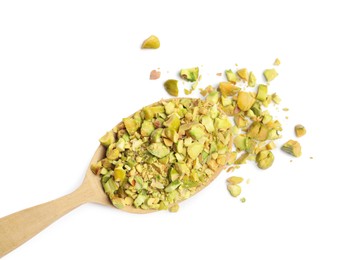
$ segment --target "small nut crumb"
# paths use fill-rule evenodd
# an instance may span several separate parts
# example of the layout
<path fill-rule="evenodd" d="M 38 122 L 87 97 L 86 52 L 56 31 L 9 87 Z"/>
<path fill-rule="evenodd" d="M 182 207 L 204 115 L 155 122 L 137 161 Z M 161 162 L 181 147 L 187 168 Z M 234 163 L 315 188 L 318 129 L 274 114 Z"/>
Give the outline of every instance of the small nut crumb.
<path fill-rule="evenodd" d="M 280 58 L 276 58 L 274 62 L 275 67 L 276 66 L 279 66 L 281 63 L 279 59 Z"/>
<path fill-rule="evenodd" d="M 247 198 L 244 197 L 240 198 L 240 201 L 243 203 L 247 202 L 246 201 L 246 199 Z"/>
<path fill-rule="evenodd" d="M 241 193 L 241 187 L 238 185 L 228 184 L 227 187 L 228 191 L 230 192 L 231 196 L 236 197 L 240 195 Z"/>
<path fill-rule="evenodd" d="M 179 208 L 179 205 L 177 204 L 175 204 L 169 208 L 169 212 L 175 213 L 178 212 Z"/>
<path fill-rule="evenodd" d="M 306 130 L 304 126 L 300 124 L 299 124 L 295 126 L 295 133 L 296 137 L 301 137 L 305 135 L 306 134 Z"/>
<path fill-rule="evenodd" d="M 159 37 L 157 37 L 153 35 L 150 36 L 150 37 L 145 40 L 142 44 L 141 48 L 144 49 L 158 49 L 160 46 L 160 42 L 158 38 Z"/>
<path fill-rule="evenodd" d="M 161 72 L 156 70 L 152 70 L 150 74 L 150 80 L 155 80 L 160 78 L 161 74 Z"/>
<path fill-rule="evenodd" d="M 215 76 L 222 76 L 222 73 L 220 72 L 215 74 L 217 75 Z"/>

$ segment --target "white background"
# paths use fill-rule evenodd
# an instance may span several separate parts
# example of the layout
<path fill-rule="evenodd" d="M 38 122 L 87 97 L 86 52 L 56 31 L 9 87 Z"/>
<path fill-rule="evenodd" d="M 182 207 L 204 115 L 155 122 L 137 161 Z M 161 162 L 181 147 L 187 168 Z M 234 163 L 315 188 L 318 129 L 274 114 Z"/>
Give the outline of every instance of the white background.
<path fill-rule="evenodd" d="M 303 157 L 296 159 L 275 150 L 275 164 L 266 171 L 259 170 L 250 162 L 235 173 L 250 179 L 250 184 L 241 185 L 247 202 L 243 204 L 229 196 L 224 180 L 231 174 L 223 172 L 208 188 L 182 204 L 178 213 L 161 212 L 144 215 L 135 215 L 119 211 L 114 208 L 91 204 L 81 206 L 59 220 L 3 259 L 207 259 L 345 259 L 344 168 L 344 132 L 343 123 L 344 99 L 344 26 L 345 21 L 341 1 L 144 1 L 1 1 L 0 5 L 0 217 L 22 209 L 54 199 L 73 191 L 81 182 L 89 161 L 98 145 L 98 138 L 122 119 L 142 107 L 168 96 L 161 85 L 164 80 L 177 77 L 178 69 L 186 67 L 199 66 L 204 77 L 199 86 L 215 85 L 225 78 L 214 75 L 229 68 L 246 67 L 256 73 L 259 80 L 264 69 L 271 67 L 275 58 L 279 57 L 282 63 L 278 68 L 279 77 L 273 81 L 270 90 L 279 94 L 284 99 L 280 108 L 289 107 L 290 111 L 277 113 L 284 126 L 282 142 L 294 137 L 293 126 L 301 122 L 307 129 L 307 135 L 299 139 L 303 149 Z M 151 34 L 159 36 L 162 48 L 156 50 L 140 50 L 141 42 Z M 163 72 L 160 80 L 152 81 L 148 79 L 150 71 L 158 68 Z"/>

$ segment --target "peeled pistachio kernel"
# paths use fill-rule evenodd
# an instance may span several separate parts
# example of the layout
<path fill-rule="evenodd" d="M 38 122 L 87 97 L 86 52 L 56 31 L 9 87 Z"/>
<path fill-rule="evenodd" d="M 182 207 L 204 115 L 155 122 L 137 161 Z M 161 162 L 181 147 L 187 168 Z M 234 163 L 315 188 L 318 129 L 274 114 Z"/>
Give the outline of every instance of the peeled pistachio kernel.
<path fill-rule="evenodd" d="M 159 158 L 162 158 L 166 156 L 170 153 L 170 149 L 161 143 L 151 143 L 147 148 L 148 151 L 153 155 Z"/>
<path fill-rule="evenodd" d="M 269 82 L 276 78 L 278 75 L 278 74 L 274 68 L 272 69 L 266 69 L 263 74 L 264 74 L 264 76 L 267 82 Z"/>
<path fill-rule="evenodd" d="M 221 94 L 225 97 L 229 96 L 233 96 L 234 95 L 240 91 L 240 87 L 238 87 L 234 85 L 230 82 L 220 82 L 218 87 Z"/>
<path fill-rule="evenodd" d="M 199 68 L 197 67 L 192 67 L 194 68 L 182 69 L 181 68 L 180 74 L 181 78 L 185 79 L 185 80 L 193 82 L 197 80 L 199 76 Z"/>
<path fill-rule="evenodd" d="M 306 134 L 306 130 L 304 126 L 300 124 L 299 124 L 295 126 L 295 133 L 296 137 L 301 137 L 305 135 Z"/>
<path fill-rule="evenodd" d="M 234 84 L 236 84 L 236 83 L 238 80 L 237 75 L 233 72 L 231 71 L 233 70 L 226 70 L 225 73 L 228 81 Z"/>
<path fill-rule="evenodd" d="M 230 192 L 231 196 L 236 197 L 238 197 L 241 193 L 241 187 L 238 185 L 228 184 L 227 187 L 228 191 Z"/>
<path fill-rule="evenodd" d="M 249 73 L 248 86 L 253 87 L 256 85 L 256 78 L 253 72 L 251 72 Z"/>
<path fill-rule="evenodd" d="M 178 95 L 178 81 L 173 79 L 168 79 L 170 80 L 165 81 L 164 86 L 165 90 L 172 96 L 173 96 L 177 97 Z"/>
<path fill-rule="evenodd" d="M 147 107 L 143 108 L 144 119 L 149 120 L 156 116 L 156 114 L 163 113 L 164 111 L 164 106 L 149 106 L 151 107 Z"/>
<path fill-rule="evenodd" d="M 301 148 L 300 144 L 296 141 L 292 140 L 290 140 L 284 144 L 283 145 L 281 148 L 283 151 L 293 156 L 297 157 L 301 156 Z"/>
<path fill-rule="evenodd" d="M 151 135 L 151 134 L 155 129 L 153 123 L 149 121 L 145 120 L 144 120 L 141 126 L 141 135 L 146 137 Z"/>
<path fill-rule="evenodd" d="M 247 81 L 248 81 L 248 72 L 246 68 L 242 68 L 242 69 L 237 70 L 237 74 L 242 80 Z"/>
<path fill-rule="evenodd" d="M 252 94 L 248 92 L 240 91 L 238 95 L 237 102 L 238 107 L 243 111 L 247 111 L 252 107 L 255 102 L 255 99 Z"/>
<path fill-rule="evenodd" d="M 226 182 L 230 182 L 229 183 L 234 185 L 239 184 L 243 181 L 243 178 L 241 177 L 236 176 L 232 176 L 226 180 L 228 181 Z"/>
<path fill-rule="evenodd" d="M 136 131 L 140 126 L 136 120 L 132 118 L 126 118 L 124 119 L 123 120 L 123 121 L 125 125 L 127 132 L 131 135 L 135 133 Z"/>
<path fill-rule="evenodd" d="M 260 84 L 258 87 L 257 96 L 256 98 L 261 101 L 265 101 L 267 97 L 267 85 Z"/>
<path fill-rule="evenodd" d="M 219 92 L 217 91 L 213 91 L 215 92 L 211 92 L 206 98 L 206 102 L 207 101 L 214 105 L 215 104 L 217 104 L 219 99 Z"/>
<path fill-rule="evenodd" d="M 274 156 L 272 152 L 268 150 L 264 150 L 260 152 L 259 152 L 256 157 L 257 166 L 261 169 L 266 169 L 270 167 L 273 164 L 274 160 Z"/>
<path fill-rule="evenodd" d="M 145 40 L 142 44 L 141 48 L 144 49 L 158 49 L 160 46 L 160 42 L 158 38 L 159 37 L 157 37 L 153 35 L 150 36 L 150 37 Z"/>
<path fill-rule="evenodd" d="M 259 122 L 254 122 L 249 128 L 247 134 L 247 136 L 255 139 L 259 141 L 264 141 L 268 139 L 269 130 L 267 126 Z"/>
<path fill-rule="evenodd" d="M 99 139 L 99 141 L 103 146 L 107 147 L 116 141 L 115 140 L 114 133 L 112 131 L 108 131 L 110 132 L 107 132 L 104 136 Z"/>
<path fill-rule="evenodd" d="M 179 205 L 177 204 L 175 204 L 169 208 L 169 212 L 176 213 L 179 209 Z"/>

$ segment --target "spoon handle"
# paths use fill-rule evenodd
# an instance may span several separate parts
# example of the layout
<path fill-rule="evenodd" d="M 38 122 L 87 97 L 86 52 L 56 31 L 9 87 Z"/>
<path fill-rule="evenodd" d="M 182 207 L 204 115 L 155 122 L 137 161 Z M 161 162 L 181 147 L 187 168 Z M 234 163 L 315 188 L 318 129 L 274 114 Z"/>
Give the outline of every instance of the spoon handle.
<path fill-rule="evenodd" d="M 90 195 L 87 189 L 85 189 L 83 185 L 73 192 L 60 198 L 11 214 L 0 219 L 0 258 L 13 250 L 37 234 L 58 219 L 80 205 L 90 201 Z"/>

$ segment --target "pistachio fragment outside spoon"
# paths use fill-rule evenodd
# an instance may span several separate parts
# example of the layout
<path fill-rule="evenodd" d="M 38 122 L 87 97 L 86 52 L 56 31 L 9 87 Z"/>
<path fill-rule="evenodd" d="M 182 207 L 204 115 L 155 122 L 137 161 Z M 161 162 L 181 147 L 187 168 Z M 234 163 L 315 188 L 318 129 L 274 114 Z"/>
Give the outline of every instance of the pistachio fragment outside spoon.
<path fill-rule="evenodd" d="M 177 208 L 176 204 L 197 193 L 211 183 L 219 174 L 229 159 L 232 143 L 231 125 L 226 116 L 215 104 L 198 99 L 176 98 L 155 103 L 140 110 L 131 116 L 125 119 L 104 136 L 90 163 L 83 182 L 75 191 L 58 199 L 23 210 L 4 217 L 0 219 L 0 257 L 4 256 L 37 234 L 52 223 L 75 208 L 87 202 L 92 202 L 107 205 L 113 205 L 122 210 L 132 213 L 148 213 L 172 207 L 174 212 Z"/>

